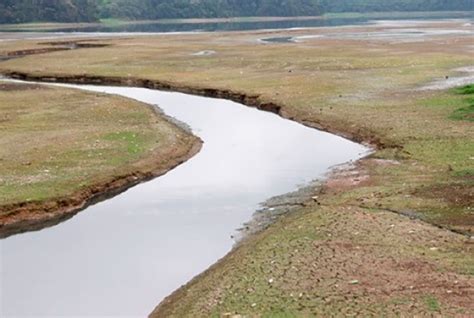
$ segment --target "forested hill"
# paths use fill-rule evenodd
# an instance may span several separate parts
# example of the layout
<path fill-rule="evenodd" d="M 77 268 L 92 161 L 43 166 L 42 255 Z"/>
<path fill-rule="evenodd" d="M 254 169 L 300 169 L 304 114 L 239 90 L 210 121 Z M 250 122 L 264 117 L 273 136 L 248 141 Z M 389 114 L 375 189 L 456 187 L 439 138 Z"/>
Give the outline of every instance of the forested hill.
<path fill-rule="evenodd" d="M 37 21 L 50 21 L 73 22 L 87 22 L 96 21 L 99 17 L 100 7 L 97 0 L 0 0 L 0 23 L 19 23 Z"/>
<path fill-rule="evenodd" d="M 362 12 L 385 11 L 426 11 L 449 10 L 474 10 L 474 0 L 102 0 L 100 7 L 102 17 L 138 19 L 180 18 L 201 17 L 262 16 L 278 16 L 317 15 L 328 12 Z"/>
<path fill-rule="evenodd" d="M 385 11 L 401 11 L 474 10 L 474 0 L 0 0 L 0 23 L 17 23 L 37 21 L 82 22 L 96 21 L 100 18 L 141 19 L 222 17 L 249 16 L 283 16 L 316 15 L 328 12 L 362 12 Z"/>

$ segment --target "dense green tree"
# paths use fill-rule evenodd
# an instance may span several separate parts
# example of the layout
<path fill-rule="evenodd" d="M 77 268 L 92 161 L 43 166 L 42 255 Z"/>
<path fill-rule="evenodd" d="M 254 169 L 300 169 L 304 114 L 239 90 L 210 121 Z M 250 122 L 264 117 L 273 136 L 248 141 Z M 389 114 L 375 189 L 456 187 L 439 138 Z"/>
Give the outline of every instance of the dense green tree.
<path fill-rule="evenodd" d="M 69 22 L 92 21 L 96 21 L 98 17 L 98 12 L 97 1 L 93 0 L 1 0 L 0 5 L 0 22 L 5 23 L 16 23 L 36 21 L 58 21 Z"/>

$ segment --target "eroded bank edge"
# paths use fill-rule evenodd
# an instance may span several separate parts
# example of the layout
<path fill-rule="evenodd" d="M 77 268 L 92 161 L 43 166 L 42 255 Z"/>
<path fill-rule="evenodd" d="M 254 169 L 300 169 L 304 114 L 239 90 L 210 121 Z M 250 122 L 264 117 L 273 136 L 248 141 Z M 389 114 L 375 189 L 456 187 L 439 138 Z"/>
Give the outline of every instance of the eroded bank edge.
<path fill-rule="evenodd" d="M 185 136 L 181 145 L 164 153 L 160 153 L 156 150 L 151 152 L 147 157 L 132 163 L 138 167 L 128 173 L 105 179 L 78 190 L 67 197 L 61 197 L 40 201 L 21 202 L 4 205 L 0 205 L 0 239 L 26 232 L 39 230 L 56 225 L 72 217 L 81 211 L 94 204 L 111 198 L 138 184 L 148 181 L 164 174 L 185 162 L 197 154 L 200 150 L 203 143 L 201 139 L 195 136 L 183 125 L 167 116 L 163 115 L 161 111 L 154 106 L 140 103 L 154 111 L 155 116 L 160 116 L 181 131 Z"/>

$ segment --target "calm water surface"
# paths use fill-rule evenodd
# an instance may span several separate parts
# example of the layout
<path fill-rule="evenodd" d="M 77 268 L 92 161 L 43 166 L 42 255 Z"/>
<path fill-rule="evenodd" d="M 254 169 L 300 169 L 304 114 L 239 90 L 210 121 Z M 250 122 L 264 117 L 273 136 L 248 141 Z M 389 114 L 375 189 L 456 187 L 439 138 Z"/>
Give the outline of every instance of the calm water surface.
<path fill-rule="evenodd" d="M 367 152 L 367 148 L 336 136 L 305 127 L 277 116 L 228 101 L 138 88 L 128 88 L 81 86 L 87 90 L 117 94 L 160 106 L 166 113 L 188 124 L 205 143 L 201 152 L 189 161 L 161 177 L 133 188 L 114 198 L 91 207 L 65 223 L 41 231 L 14 236 L 0 242 L 1 317 L 24 317 L 33 316 L 56 317 L 88 317 L 119 316 L 144 317 L 166 296 L 214 263 L 231 249 L 234 243 L 231 237 L 242 224 L 250 219 L 261 202 L 272 196 L 285 193 L 324 175 L 331 166 L 359 158 Z"/>

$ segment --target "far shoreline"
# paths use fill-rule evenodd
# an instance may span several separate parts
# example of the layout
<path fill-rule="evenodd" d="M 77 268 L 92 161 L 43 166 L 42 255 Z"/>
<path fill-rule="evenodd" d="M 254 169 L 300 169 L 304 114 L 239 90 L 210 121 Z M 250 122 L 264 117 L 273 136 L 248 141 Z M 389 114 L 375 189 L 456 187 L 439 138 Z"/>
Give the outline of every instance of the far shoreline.
<path fill-rule="evenodd" d="M 24 32 L 28 31 L 49 32 L 53 32 L 59 30 L 65 30 L 84 29 L 98 27 L 110 28 L 123 26 L 134 25 L 159 24 L 161 25 L 174 24 L 198 24 L 221 23 L 247 23 L 289 21 L 304 21 L 334 19 L 371 19 L 388 19 L 395 18 L 399 19 L 420 18 L 439 18 L 442 16 L 448 18 L 456 18 L 471 17 L 474 15 L 474 11 L 411 11 L 407 12 L 401 11 L 388 11 L 386 12 L 371 12 L 367 13 L 351 12 L 328 13 L 318 16 L 278 16 L 234 17 L 208 18 L 186 18 L 146 20 L 132 20 L 109 18 L 100 20 L 96 22 L 76 22 L 72 23 L 66 22 L 33 22 L 14 24 L 0 24 L 0 32 Z"/>

